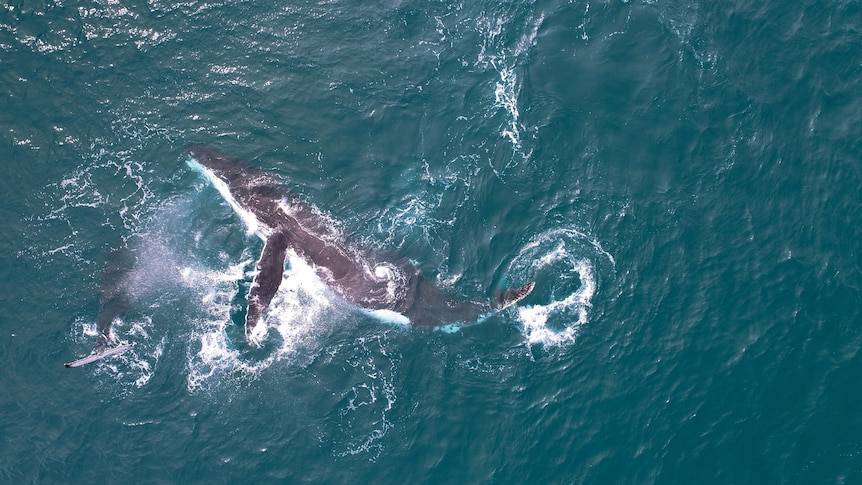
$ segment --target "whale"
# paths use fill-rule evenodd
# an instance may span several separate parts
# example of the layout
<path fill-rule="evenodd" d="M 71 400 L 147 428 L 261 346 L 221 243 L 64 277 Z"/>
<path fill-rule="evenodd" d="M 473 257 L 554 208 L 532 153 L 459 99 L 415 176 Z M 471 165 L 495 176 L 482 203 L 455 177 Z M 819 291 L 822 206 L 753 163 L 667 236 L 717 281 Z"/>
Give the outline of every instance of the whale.
<path fill-rule="evenodd" d="M 97 350 L 101 351 L 112 340 L 111 329 L 114 321 L 124 316 L 132 301 L 132 288 L 131 271 L 137 261 L 135 254 L 124 241 L 109 252 L 103 267 L 99 289 L 99 306 L 96 319 L 98 333 L 97 344 Z"/>
<path fill-rule="evenodd" d="M 421 274 L 408 259 L 379 254 L 346 241 L 320 209 L 292 193 L 280 180 L 264 170 L 203 145 L 188 145 L 186 163 L 214 186 L 252 232 L 261 238 L 264 242 L 246 298 L 245 337 L 250 346 L 258 346 L 265 329 L 260 323 L 269 304 L 275 296 L 282 281 L 286 259 L 290 251 L 308 264 L 320 279 L 340 297 L 370 314 L 384 317 L 393 316 L 395 321 L 404 321 L 415 326 L 440 327 L 451 324 L 475 322 L 486 316 L 516 303 L 529 295 L 535 286 L 534 282 L 499 292 L 487 301 L 465 300 L 449 293 Z"/>
<path fill-rule="evenodd" d="M 135 264 L 136 258 L 132 250 L 123 242 L 109 252 L 103 267 L 99 289 L 99 303 L 96 318 L 96 325 L 98 333 L 96 347 L 91 355 L 73 362 L 64 364 L 68 368 L 78 367 L 108 357 L 122 353 L 132 348 L 131 344 L 122 344 L 115 347 L 108 347 L 115 339 L 112 335 L 112 326 L 115 321 L 123 317 L 132 300 L 132 288 L 133 284 L 130 278 L 130 271 Z"/>

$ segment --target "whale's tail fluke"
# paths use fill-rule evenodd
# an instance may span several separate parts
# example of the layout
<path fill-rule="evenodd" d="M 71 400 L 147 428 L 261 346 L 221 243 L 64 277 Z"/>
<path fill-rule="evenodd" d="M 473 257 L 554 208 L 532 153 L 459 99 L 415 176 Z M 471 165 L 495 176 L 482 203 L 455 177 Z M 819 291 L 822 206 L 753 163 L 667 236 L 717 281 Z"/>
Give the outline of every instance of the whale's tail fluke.
<path fill-rule="evenodd" d="M 535 282 L 531 282 L 521 287 L 512 289 L 511 288 L 504 291 L 500 298 L 499 303 L 500 309 L 503 309 L 515 304 L 528 296 L 533 290 L 535 286 Z"/>

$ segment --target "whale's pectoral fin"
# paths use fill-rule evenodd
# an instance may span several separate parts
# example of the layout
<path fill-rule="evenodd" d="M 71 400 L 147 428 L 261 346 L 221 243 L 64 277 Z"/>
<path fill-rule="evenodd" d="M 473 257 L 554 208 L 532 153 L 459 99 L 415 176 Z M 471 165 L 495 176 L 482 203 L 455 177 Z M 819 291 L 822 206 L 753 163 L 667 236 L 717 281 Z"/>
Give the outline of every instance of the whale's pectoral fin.
<path fill-rule="evenodd" d="M 74 362 L 63 364 L 67 368 L 78 367 L 98 360 L 124 352 L 132 348 L 132 345 L 128 344 L 124 344 L 111 349 L 105 350 L 101 348 L 99 349 L 93 354 L 89 356 L 78 360 Z"/>
<path fill-rule="evenodd" d="M 266 241 L 260 258 L 256 264 L 256 273 L 248 294 L 248 306 L 245 324 L 245 330 L 247 341 L 252 345 L 256 345 L 256 339 L 252 337 L 254 329 L 262 317 L 263 313 L 277 292 L 283 276 L 285 258 L 290 236 L 287 231 L 280 231 L 270 236 Z"/>
<path fill-rule="evenodd" d="M 514 289 L 507 289 L 502 295 L 499 302 L 501 310 L 502 309 L 506 308 L 518 302 L 528 296 L 533 290 L 535 286 L 535 282 L 531 282 L 521 287 Z"/>

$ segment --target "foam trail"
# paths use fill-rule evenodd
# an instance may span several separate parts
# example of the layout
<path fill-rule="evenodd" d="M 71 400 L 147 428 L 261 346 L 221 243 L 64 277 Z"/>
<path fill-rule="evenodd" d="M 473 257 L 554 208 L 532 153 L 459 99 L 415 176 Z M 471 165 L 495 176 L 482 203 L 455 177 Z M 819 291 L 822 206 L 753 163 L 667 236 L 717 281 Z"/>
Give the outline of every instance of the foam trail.
<path fill-rule="evenodd" d="M 509 126 L 502 131 L 502 136 L 508 138 L 516 150 L 520 150 L 521 146 L 520 135 L 520 129 L 518 105 L 519 86 L 517 77 L 513 69 L 509 67 L 498 68 L 500 79 L 496 84 L 495 97 L 497 105 L 505 110 L 509 116 Z"/>
<path fill-rule="evenodd" d="M 531 48 L 535 43 L 539 28 L 544 21 L 544 15 L 529 20 L 526 29 L 514 45 L 510 46 L 505 45 L 505 28 L 511 27 L 503 15 L 479 19 L 478 27 L 484 38 L 477 60 L 477 64 L 484 67 L 490 66 L 499 75 L 499 80 L 495 82 L 494 93 L 494 108 L 503 110 L 506 114 L 506 123 L 501 129 L 500 135 L 509 140 L 519 160 L 511 159 L 502 169 L 492 168 L 498 176 L 518 162 L 528 160 L 532 154 L 532 148 L 525 151 L 522 140 L 522 134 L 525 129 L 520 119 L 520 112 L 518 106 L 522 83 L 518 74 Z"/>

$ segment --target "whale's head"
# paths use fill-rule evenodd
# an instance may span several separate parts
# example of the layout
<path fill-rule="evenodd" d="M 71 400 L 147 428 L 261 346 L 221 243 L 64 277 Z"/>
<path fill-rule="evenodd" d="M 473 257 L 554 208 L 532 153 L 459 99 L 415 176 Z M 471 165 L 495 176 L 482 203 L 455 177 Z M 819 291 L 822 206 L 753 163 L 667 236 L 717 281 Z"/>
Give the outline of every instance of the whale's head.
<path fill-rule="evenodd" d="M 187 149 L 189 157 L 185 162 L 192 170 L 201 174 L 222 196 L 243 220 L 250 234 L 255 233 L 264 238 L 269 232 L 265 227 L 273 228 L 278 224 L 276 219 L 269 218 L 278 212 L 274 211 L 285 194 L 272 177 L 257 168 L 206 147 L 198 145 L 189 145 Z"/>
<path fill-rule="evenodd" d="M 214 175 L 226 183 L 230 185 L 240 178 L 244 177 L 259 171 L 253 167 L 242 162 L 235 158 L 215 151 L 207 147 L 200 145 L 188 145 L 187 151 L 191 159 L 210 171 Z M 189 160 L 189 165 L 195 168 L 193 164 Z"/>
<path fill-rule="evenodd" d="M 265 172 L 259 168 L 233 157 L 217 152 L 205 146 L 199 145 L 187 145 L 187 151 L 188 155 L 187 164 L 194 170 L 203 174 L 212 181 L 216 179 L 225 184 L 230 191 L 254 193 L 257 198 L 280 199 L 287 193 L 282 186 L 282 181 Z"/>

